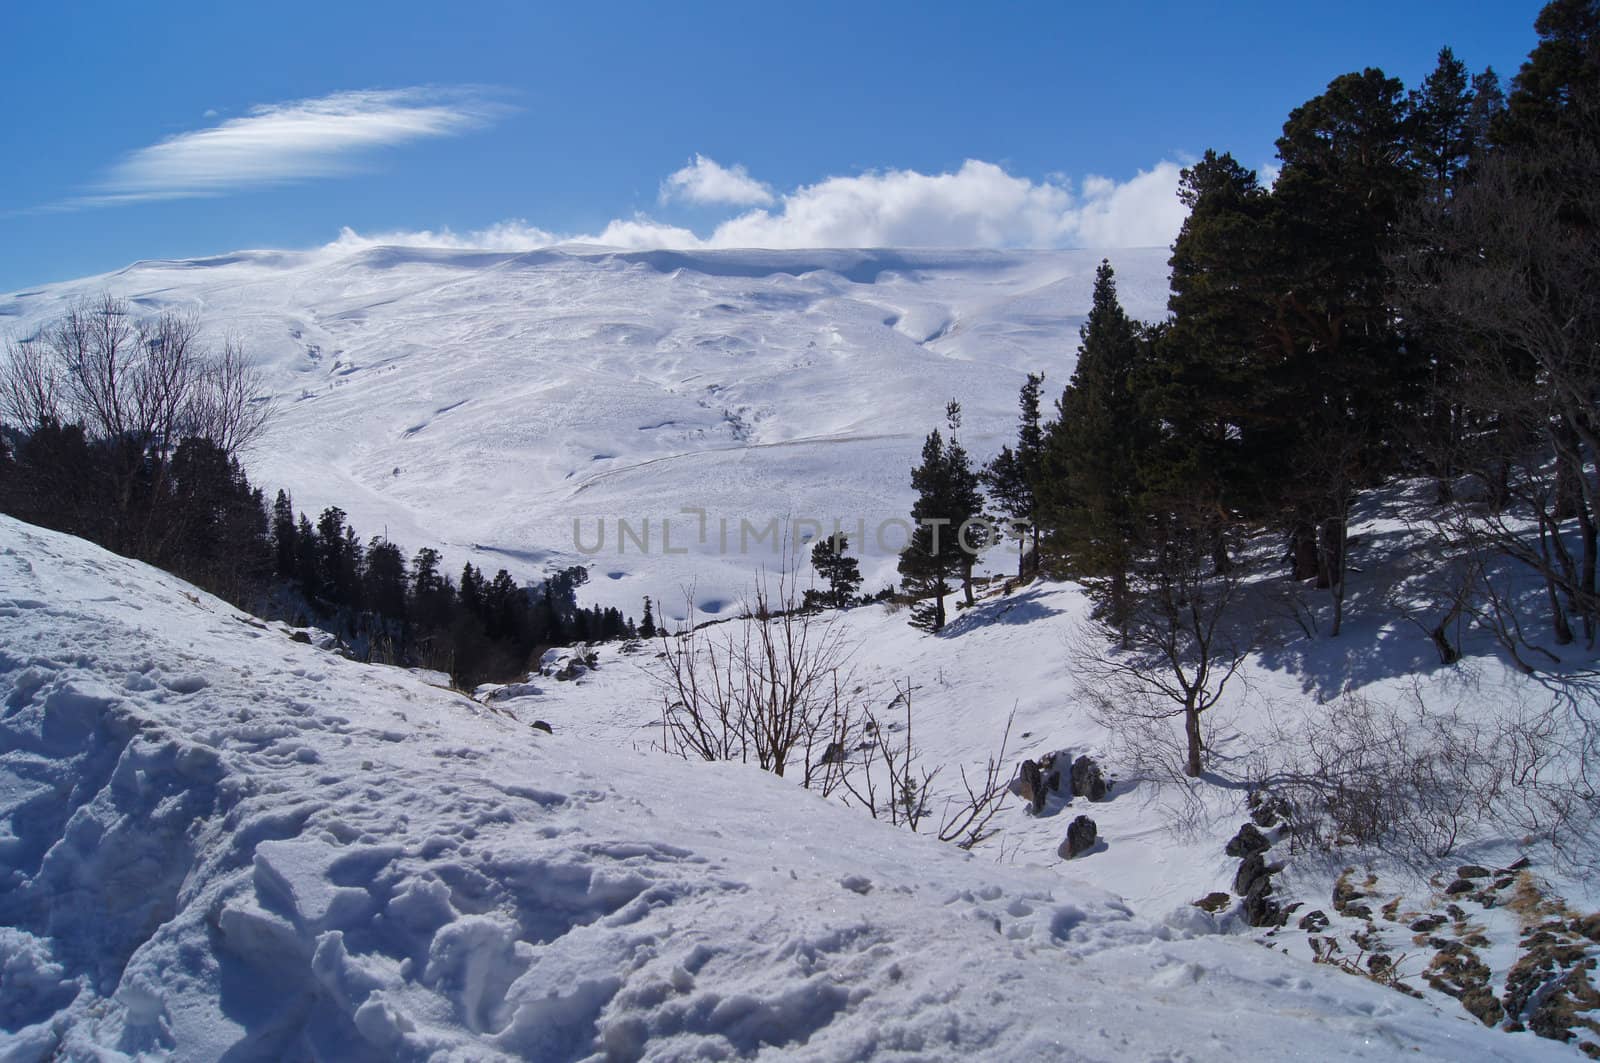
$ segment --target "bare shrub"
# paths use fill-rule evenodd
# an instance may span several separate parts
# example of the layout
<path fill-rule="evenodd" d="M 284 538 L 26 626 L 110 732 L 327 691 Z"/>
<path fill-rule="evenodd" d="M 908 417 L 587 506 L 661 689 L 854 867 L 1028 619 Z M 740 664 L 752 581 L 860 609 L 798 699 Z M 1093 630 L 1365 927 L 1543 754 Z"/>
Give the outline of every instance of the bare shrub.
<path fill-rule="evenodd" d="M 934 824 L 937 805 L 937 838 L 968 850 L 995 836 L 993 823 L 1009 796 L 1004 769 L 1010 720 L 997 753 L 988 756 L 982 772 L 959 768 L 960 786 L 941 793 L 934 787 L 942 769 L 925 767 L 915 740 L 911 682 L 897 683 L 888 711 L 880 716 L 867 707 L 873 693 L 856 677 L 852 662 L 857 646 L 848 639 L 839 614 L 804 610 L 793 576 L 785 569 L 775 579 L 759 577 L 748 615 L 727 623 L 697 625 L 690 592 L 687 632 L 661 636 L 661 653 L 650 670 L 661 696 L 660 749 L 687 759 L 751 763 L 778 776 L 799 777 L 802 786 L 862 808 L 870 815 L 916 832 Z"/>
<path fill-rule="evenodd" d="M 1350 693 L 1330 707 L 1328 718 L 1304 723 L 1277 743 L 1286 753 L 1260 785 L 1290 802 L 1293 844 L 1324 849 L 1343 845 L 1380 851 L 1422 868 L 1448 855 L 1473 834 L 1486 828 L 1546 842 L 1558 858 L 1577 864 L 1592 858 L 1595 817 L 1600 799 L 1589 777 L 1600 733 L 1556 699 L 1537 709 L 1520 697 L 1487 716 L 1429 705 L 1415 688 L 1401 704 L 1388 704 Z"/>
<path fill-rule="evenodd" d="M 915 689 L 909 680 L 896 683 L 890 709 L 904 709 L 904 722 L 898 738 L 887 718 L 864 711 L 863 738 L 854 751 L 859 757 L 840 779 L 847 793 L 874 818 L 882 818 L 916 832 L 930 815 L 934 781 L 942 768 L 924 769 L 913 735 L 912 695 Z M 964 765 L 959 771 L 962 789 L 945 794 L 937 832 L 939 839 L 969 850 L 992 837 L 997 831 L 990 825 L 1005 805 L 1010 792 L 1004 772 L 1014 709 L 1007 721 L 998 752 L 988 755 L 983 772 L 970 775 Z"/>
<path fill-rule="evenodd" d="M 855 650 L 837 616 L 803 610 L 793 573 L 785 567 L 777 576 L 775 587 L 765 573 L 758 578 L 749 615 L 727 624 L 697 626 L 692 591 L 688 596 L 688 630 L 681 636 L 661 635 L 661 666 L 652 672 L 662 697 L 661 747 L 689 759 L 750 762 L 781 777 L 797 764 L 802 770 L 802 785 L 832 789 L 843 759 L 838 751 L 860 728 L 851 660 Z"/>

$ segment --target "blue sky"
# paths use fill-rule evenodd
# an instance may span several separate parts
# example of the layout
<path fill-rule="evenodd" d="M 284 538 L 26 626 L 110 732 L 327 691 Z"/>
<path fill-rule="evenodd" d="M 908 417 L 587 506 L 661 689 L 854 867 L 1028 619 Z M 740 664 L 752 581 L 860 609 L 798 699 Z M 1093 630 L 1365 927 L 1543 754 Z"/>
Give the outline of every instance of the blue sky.
<path fill-rule="evenodd" d="M 1341 72 L 1373 64 L 1415 85 L 1447 43 L 1475 70 L 1491 64 L 1508 79 L 1532 45 L 1537 2 L 1159 3 L 579 3 L 439 2 L 231 4 L 19 3 L 6 6 L 0 81 L 0 291 L 118 268 L 138 258 L 197 256 L 242 248 L 323 246 L 348 229 L 366 239 L 427 231 L 415 239 L 519 246 L 577 235 L 633 245 L 863 243 L 1098 246 L 1165 242 L 1176 221 L 1170 193 L 1176 168 L 1208 147 L 1231 151 L 1248 165 L 1268 165 L 1285 114 Z"/>

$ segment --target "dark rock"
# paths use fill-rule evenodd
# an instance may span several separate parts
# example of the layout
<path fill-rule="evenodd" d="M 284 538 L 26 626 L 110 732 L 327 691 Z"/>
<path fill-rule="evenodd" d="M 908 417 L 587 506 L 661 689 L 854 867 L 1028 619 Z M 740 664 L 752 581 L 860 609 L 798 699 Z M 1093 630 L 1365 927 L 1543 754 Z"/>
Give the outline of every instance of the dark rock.
<path fill-rule="evenodd" d="M 1454 896 L 1469 892 L 1474 889 L 1474 885 L 1470 880 L 1463 878 L 1459 878 L 1454 881 L 1444 890 L 1447 895 Z"/>
<path fill-rule="evenodd" d="M 1273 844 L 1251 823 L 1243 824 L 1238 832 L 1225 846 L 1225 854 L 1231 857 L 1242 858 L 1265 852 Z"/>
<path fill-rule="evenodd" d="M 1347 905 L 1342 914 L 1352 918 L 1372 919 L 1372 911 L 1369 906 L 1362 904 Z"/>
<path fill-rule="evenodd" d="M 1217 913 L 1231 904 L 1231 895 L 1225 892 L 1218 891 L 1210 893 L 1200 900 L 1193 902 L 1194 906 L 1211 913 Z"/>
<path fill-rule="evenodd" d="M 1596 913 L 1574 920 L 1571 927 L 1572 931 L 1581 935 L 1592 941 L 1600 942 L 1600 913 Z"/>
<path fill-rule="evenodd" d="M 1098 832 L 1096 823 L 1088 817 L 1080 815 L 1073 820 L 1069 826 L 1065 840 L 1058 849 L 1058 855 L 1065 859 L 1071 859 L 1089 850 L 1096 844 Z"/>
<path fill-rule="evenodd" d="M 1061 774 L 1059 770 L 1053 768 L 1043 772 L 1043 782 L 1046 789 L 1050 792 L 1055 793 L 1059 793 L 1061 789 Z"/>
<path fill-rule="evenodd" d="M 1489 877 L 1491 873 L 1488 869 L 1479 865 L 1469 865 L 1458 866 L 1457 873 L 1458 877 L 1464 879 L 1477 879 Z"/>
<path fill-rule="evenodd" d="M 1020 784 L 1020 796 L 1029 803 L 1030 810 L 1035 816 L 1043 810 L 1046 792 L 1039 766 L 1032 759 L 1024 759 L 1019 770 Z"/>
<path fill-rule="evenodd" d="M 1071 769 L 1071 791 L 1074 796 L 1082 796 L 1093 802 L 1103 801 L 1107 794 L 1109 787 L 1098 764 L 1092 757 L 1080 756 L 1073 763 Z"/>
<path fill-rule="evenodd" d="M 825 749 L 818 763 L 825 765 L 837 764 L 845 762 L 847 754 L 842 742 L 832 741 Z"/>
<path fill-rule="evenodd" d="M 1531 865 L 1531 860 L 1526 856 L 1521 856 L 1518 860 L 1504 868 L 1503 870 L 1510 872 L 1518 871 L 1526 868 Z"/>
<path fill-rule="evenodd" d="M 1325 929 L 1329 926 L 1330 921 L 1325 912 L 1319 909 L 1311 912 L 1302 917 L 1298 924 L 1299 928 L 1308 932 L 1315 933 Z"/>
<path fill-rule="evenodd" d="M 534 720 L 531 725 L 533 729 L 539 730 L 548 733 L 553 734 L 553 728 L 549 723 L 543 720 Z"/>
<path fill-rule="evenodd" d="M 1450 919 L 1457 922 L 1465 920 L 1466 916 L 1465 910 L 1453 903 L 1445 905 L 1445 910 Z"/>
<path fill-rule="evenodd" d="M 1411 930 L 1420 933 L 1428 933 L 1444 925 L 1447 920 L 1441 915 L 1434 914 L 1421 917 L 1409 924 Z"/>
<path fill-rule="evenodd" d="M 1286 917 L 1279 905 L 1270 898 L 1272 886 L 1269 878 L 1264 875 L 1252 881 L 1249 891 L 1244 895 L 1241 907 L 1242 912 L 1248 924 L 1253 927 L 1281 926 Z"/>
<path fill-rule="evenodd" d="M 295 642 L 308 645 L 312 643 L 310 636 L 306 633 L 301 631 L 295 631 L 290 634 L 290 639 Z"/>
<path fill-rule="evenodd" d="M 1240 896 L 1248 896 L 1257 881 L 1267 882 L 1271 875 L 1261 854 L 1255 853 L 1243 859 L 1237 870 L 1233 885 L 1234 892 Z"/>
<path fill-rule="evenodd" d="M 1367 967 L 1372 973 L 1377 974 L 1390 969 L 1393 965 L 1393 959 L 1386 953 L 1378 952 L 1372 954 L 1367 961 Z"/>
<path fill-rule="evenodd" d="M 1365 894 L 1360 892 L 1343 880 L 1335 883 L 1332 898 L 1333 906 L 1338 910 L 1342 911 L 1350 902 L 1364 898 Z"/>
<path fill-rule="evenodd" d="M 1252 789 L 1247 796 L 1247 805 L 1253 823 L 1263 830 L 1272 828 L 1282 821 L 1289 818 L 1291 809 L 1289 805 L 1284 799 L 1265 790 Z"/>

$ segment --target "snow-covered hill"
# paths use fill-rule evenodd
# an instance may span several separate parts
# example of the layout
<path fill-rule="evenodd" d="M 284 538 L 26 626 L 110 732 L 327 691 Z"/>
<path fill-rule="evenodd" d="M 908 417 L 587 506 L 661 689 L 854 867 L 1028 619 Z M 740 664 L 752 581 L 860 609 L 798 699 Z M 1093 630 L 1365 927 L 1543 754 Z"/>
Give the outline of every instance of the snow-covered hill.
<path fill-rule="evenodd" d="M 6 1059 L 723 1059 L 771 1052 L 810 1059 L 1570 1059 L 1570 1047 L 1486 1030 L 1467 1017 L 1231 936 L 1194 907 L 1160 919 L 1042 867 L 996 863 L 872 821 L 747 767 L 684 763 L 559 724 L 553 736 L 398 670 L 358 664 L 301 643 L 167 576 L 74 539 L 0 518 L 0 1053 Z"/>
<path fill-rule="evenodd" d="M 466 560 L 528 579 L 552 563 L 593 563 L 596 580 L 584 597 L 637 614 L 644 593 L 677 604 L 692 583 L 703 611 L 717 613 L 746 590 L 754 568 L 774 563 L 770 540 L 757 538 L 772 519 L 838 520 L 868 557 L 864 570 L 873 588 L 891 580 L 904 530 L 882 524 L 909 513 L 909 470 L 951 397 L 963 402 L 967 448 L 982 461 L 1014 436 L 1017 392 L 1026 371 L 1045 371 L 1051 397 L 1069 377 L 1100 252 L 765 251 L 622 252 L 576 247 L 519 254 L 338 246 L 307 253 L 245 252 L 211 259 L 139 263 L 117 273 L 0 297 L 0 328 L 25 339 L 79 298 L 109 290 L 145 310 L 195 311 L 214 335 L 233 330 L 262 366 L 283 411 L 250 460 L 252 474 L 270 488 L 288 487 L 304 511 L 340 504 L 364 536 L 384 532 L 408 547 L 443 545 L 453 572 Z M 1124 305 L 1137 317 L 1159 317 L 1166 302 L 1166 250 L 1110 251 Z M 639 534 L 648 520 L 649 557 L 634 540 L 620 543 L 619 519 Z M 604 548 L 591 558 L 578 553 L 573 521 L 593 549 L 604 525 Z"/>

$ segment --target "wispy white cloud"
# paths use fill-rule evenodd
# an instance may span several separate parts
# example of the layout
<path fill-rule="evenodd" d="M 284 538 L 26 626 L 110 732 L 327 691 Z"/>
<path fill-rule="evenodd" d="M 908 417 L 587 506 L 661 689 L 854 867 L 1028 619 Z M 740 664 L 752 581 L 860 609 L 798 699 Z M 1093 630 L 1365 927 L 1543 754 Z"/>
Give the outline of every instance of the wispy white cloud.
<path fill-rule="evenodd" d="M 456 135 L 492 122 L 508 109 L 477 88 L 415 88 L 342 92 L 318 98 L 254 106 L 249 113 L 203 129 L 183 133 L 135 151 L 116 163 L 87 193 L 67 202 L 72 206 L 101 206 L 140 201 L 222 195 L 245 188 L 336 176 L 354 171 L 363 157 L 373 151 L 421 139 Z"/>
<path fill-rule="evenodd" d="M 382 243 L 459 248 L 526 249 L 565 242 L 594 244 L 631 249 L 882 247 L 1021 248 L 1166 246 L 1175 238 L 1187 212 L 1177 197 L 1180 164 L 1165 160 L 1123 182 L 1091 175 L 1074 186 L 1059 175 L 1038 182 L 1011 174 L 989 161 L 967 160 L 957 171 L 935 174 L 898 170 L 834 177 L 773 197 L 770 209 L 750 209 L 725 220 L 706 235 L 641 214 L 611 221 L 600 233 L 559 235 L 516 221 L 460 236 L 450 232 L 391 233 L 368 238 L 346 230 L 337 246 Z"/>
<path fill-rule="evenodd" d="M 741 207 L 764 206 L 774 202 L 775 198 L 769 186 L 753 178 L 741 163 L 728 168 L 707 157 L 696 154 L 692 162 L 668 176 L 662 183 L 659 197 L 662 203 L 676 200 L 705 205 L 725 205 Z"/>

